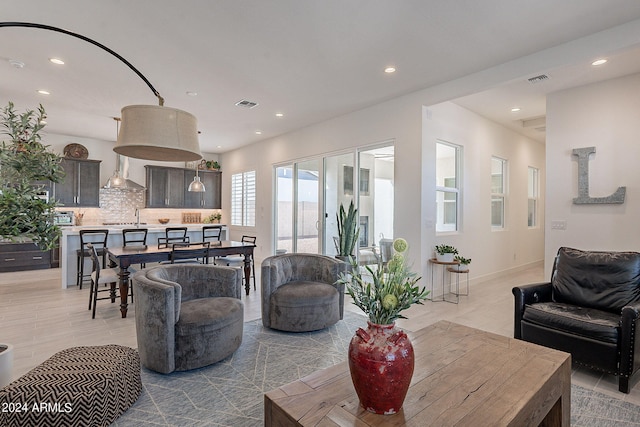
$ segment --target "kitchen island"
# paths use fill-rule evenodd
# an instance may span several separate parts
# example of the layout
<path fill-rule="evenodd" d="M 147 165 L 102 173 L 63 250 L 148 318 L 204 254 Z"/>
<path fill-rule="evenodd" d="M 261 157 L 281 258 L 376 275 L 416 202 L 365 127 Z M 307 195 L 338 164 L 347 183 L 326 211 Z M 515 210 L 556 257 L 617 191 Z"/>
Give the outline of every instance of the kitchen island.
<path fill-rule="evenodd" d="M 62 288 L 76 286 L 77 276 L 77 261 L 76 252 L 80 247 L 80 241 L 79 234 L 81 230 L 100 229 L 108 229 L 109 233 L 107 243 L 108 247 L 123 247 L 122 229 L 136 228 L 135 224 L 128 225 L 95 225 L 62 227 L 62 236 L 60 242 L 60 260 L 61 280 Z M 164 237 L 166 227 L 187 227 L 189 239 L 193 242 L 197 242 L 202 241 L 202 227 L 209 224 L 183 224 L 149 225 L 141 223 L 139 228 L 144 228 L 148 229 L 147 242 L 150 245 L 157 245 L 158 241 L 158 237 Z M 222 229 L 221 240 L 228 240 L 228 226 L 220 224 Z M 90 259 L 86 258 L 85 271 L 90 271 Z"/>

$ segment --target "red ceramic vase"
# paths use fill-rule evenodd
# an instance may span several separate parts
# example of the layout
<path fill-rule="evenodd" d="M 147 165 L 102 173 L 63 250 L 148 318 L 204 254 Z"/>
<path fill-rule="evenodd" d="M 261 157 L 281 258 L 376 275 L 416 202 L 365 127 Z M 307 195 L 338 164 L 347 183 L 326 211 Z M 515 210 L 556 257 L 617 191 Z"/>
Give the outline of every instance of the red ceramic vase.
<path fill-rule="evenodd" d="M 401 330 L 395 327 L 395 323 L 388 325 L 382 325 L 369 322 L 366 330 L 359 328 L 349 344 L 349 366 L 353 383 L 361 404 L 366 410 L 379 414 L 393 414 L 399 411 L 406 396 L 414 370 L 414 353 L 412 344 L 406 334 Z"/>

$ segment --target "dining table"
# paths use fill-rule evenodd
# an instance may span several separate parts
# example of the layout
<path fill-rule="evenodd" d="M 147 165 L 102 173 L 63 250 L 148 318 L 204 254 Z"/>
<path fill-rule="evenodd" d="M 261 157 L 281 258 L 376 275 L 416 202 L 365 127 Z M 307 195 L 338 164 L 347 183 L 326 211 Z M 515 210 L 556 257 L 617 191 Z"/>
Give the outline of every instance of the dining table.
<path fill-rule="evenodd" d="M 130 275 L 129 267 L 133 264 L 159 262 L 171 260 L 172 247 L 164 245 L 144 245 L 142 246 L 110 247 L 106 249 L 108 258 L 112 266 L 119 268 L 119 286 L 121 303 L 120 308 L 122 318 L 126 318 L 128 309 L 128 302 Z M 230 255 L 241 255 L 245 258 L 243 264 L 245 286 L 246 294 L 249 294 L 250 286 L 251 262 L 256 245 L 252 243 L 233 241 L 216 241 L 209 244 L 208 251 L 209 257 L 220 257 Z M 207 249 L 203 248 L 203 253 Z"/>

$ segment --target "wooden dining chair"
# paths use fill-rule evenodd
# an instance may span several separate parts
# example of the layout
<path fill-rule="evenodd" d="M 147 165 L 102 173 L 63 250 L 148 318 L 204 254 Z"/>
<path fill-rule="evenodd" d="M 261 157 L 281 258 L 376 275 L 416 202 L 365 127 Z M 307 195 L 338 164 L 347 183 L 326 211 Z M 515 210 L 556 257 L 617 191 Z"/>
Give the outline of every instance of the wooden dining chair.
<path fill-rule="evenodd" d="M 216 263 L 220 264 L 223 263 L 228 266 L 239 267 L 244 267 L 244 256 L 240 255 L 221 257 L 216 260 Z M 256 290 L 255 271 L 255 266 L 253 254 L 252 253 L 250 257 L 251 273 L 251 277 L 253 281 L 254 290 Z M 241 241 L 244 243 L 249 243 L 255 245 L 256 241 L 256 237 L 254 236 L 243 235 Z"/>
<path fill-rule="evenodd" d="M 221 241 L 222 229 L 221 225 L 206 225 L 202 227 L 202 242 L 209 241 L 215 243 Z M 213 257 L 213 263 L 216 264 L 217 257 Z"/>
<path fill-rule="evenodd" d="M 164 261 L 160 263 L 162 264 L 189 263 L 208 264 L 209 260 L 209 254 L 210 242 L 196 242 L 192 243 L 173 243 L 169 261 Z"/>
<path fill-rule="evenodd" d="M 119 296 L 118 294 L 119 268 L 101 268 L 100 261 L 96 248 L 92 243 L 87 243 L 87 250 L 91 259 L 93 267 L 91 275 L 89 302 L 89 310 L 92 310 L 92 319 L 95 319 L 96 308 L 96 304 L 98 300 L 110 299 L 113 304 Z M 98 298 L 98 293 L 108 292 L 109 296 L 102 297 Z M 133 303 L 133 287 L 129 285 L 131 300 Z M 102 284 L 109 285 L 108 287 L 100 288 Z M 133 269 L 129 268 L 130 273 L 134 273 Z"/>
<path fill-rule="evenodd" d="M 147 238 L 148 230 L 147 228 L 133 228 L 129 229 L 122 229 L 123 241 L 123 247 L 139 247 L 143 248 L 146 247 L 146 242 Z M 140 268 L 145 268 L 145 263 L 140 263 Z"/>

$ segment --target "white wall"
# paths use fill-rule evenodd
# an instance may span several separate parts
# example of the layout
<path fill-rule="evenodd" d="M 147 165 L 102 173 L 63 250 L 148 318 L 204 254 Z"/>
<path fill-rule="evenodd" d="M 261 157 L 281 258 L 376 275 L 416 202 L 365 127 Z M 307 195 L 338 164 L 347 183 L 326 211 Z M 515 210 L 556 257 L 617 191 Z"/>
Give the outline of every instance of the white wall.
<path fill-rule="evenodd" d="M 637 162 L 640 157 L 640 131 L 638 125 L 638 114 L 640 110 L 640 73 L 555 93 L 547 97 L 547 180 L 550 184 L 547 191 L 547 201 L 545 249 L 545 275 L 550 277 L 553 259 L 559 247 L 566 246 L 589 250 L 639 250 L 640 230 L 638 226 L 640 169 Z M 589 165 L 590 197 L 610 196 L 619 186 L 627 186 L 625 204 L 575 205 L 571 201 L 578 195 L 577 157 L 571 155 L 574 148 L 596 147 L 596 153 L 591 155 Z M 566 221 L 566 230 L 551 229 L 551 221 Z"/>
<path fill-rule="evenodd" d="M 447 102 L 425 108 L 423 146 L 424 182 L 429 183 L 423 189 L 423 209 L 425 213 L 423 247 L 428 257 L 432 255 L 434 245 L 443 243 L 455 246 L 463 257 L 472 258 L 471 269 L 474 277 L 488 276 L 542 261 L 544 244 L 544 203 L 540 207 L 539 228 L 529 228 L 527 224 L 527 175 L 529 166 L 538 168 L 543 178 L 545 167 L 545 148 L 542 144 L 520 135 L 451 102 Z M 462 146 L 461 204 L 462 208 L 459 231 L 451 233 L 436 233 L 435 182 L 435 147 L 438 140 Z M 507 204 L 504 230 L 492 231 L 490 216 L 491 160 L 492 155 L 508 160 Z M 544 200 L 544 180 L 540 180 L 541 200 Z"/>
<path fill-rule="evenodd" d="M 257 235 L 258 250 L 256 256 L 259 260 L 272 254 L 273 242 L 273 165 L 289 161 L 316 157 L 383 141 L 395 141 L 395 159 L 394 236 L 407 238 L 411 249 L 410 256 L 416 266 L 420 266 L 422 276 L 427 278 L 428 268 L 427 260 L 431 257 L 436 242 L 447 240 L 459 247 L 466 256 L 473 258 L 473 276 L 486 275 L 540 261 L 543 257 L 543 228 L 528 230 L 527 225 L 527 165 L 538 167 L 544 177 L 544 146 L 517 134 L 451 103 L 430 107 L 432 118 L 425 121 L 423 130 L 423 97 L 420 93 L 393 100 L 322 123 L 226 153 L 221 156 L 224 167 L 223 188 L 230 189 L 230 174 L 255 169 L 257 178 L 257 215 L 255 228 L 230 227 L 231 238 L 239 238 L 244 232 Z M 435 141 L 439 138 L 466 146 L 465 204 L 463 233 L 435 239 L 435 171 Z M 511 160 L 514 171 L 520 172 L 512 176 L 512 194 L 508 219 L 510 226 L 505 232 L 491 233 L 489 217 L 489 166 L 492 153 Z M 230 201 L 228 192 L 223 194 L 223 208 L 227 217 Z"/>
<path fill-rule="evenodd" d="M 420 191 L 421 183 L 419 179 L 421 166 L 421 103 L 413 97 L 396 99 L 325 122 L 241 148 L 221 155 L 223 170 L 223 215 L 229 217 L 230 199 L 228 190 L 231 186 L 230 179 L 232 174 L 250 170 L 256 170 L 257 199 L 256 204 L 256 228 L 229 227 L 232 238 L 239 238 L 244 233 L 256 234 L 257 240 L 256 256 L 259 260 L 272 254 L 274 234 L 273 229 L 274 222 L 272 201 L 274 197 L 273 184 L 273 165 L 289 161 L 319 157 L 328 153 L 336 154 L 348 149 L 391 140 L 395 141 L 395 161 L 396 189 L 401 182 L 403 188 L 397 189 L 394 203 L 396 215 L 394 235 L 406 237 L 416 250 L 412 252 L 412 258 L 419 260 L 420 236 L 415 231 L 420 223 Z"/>

